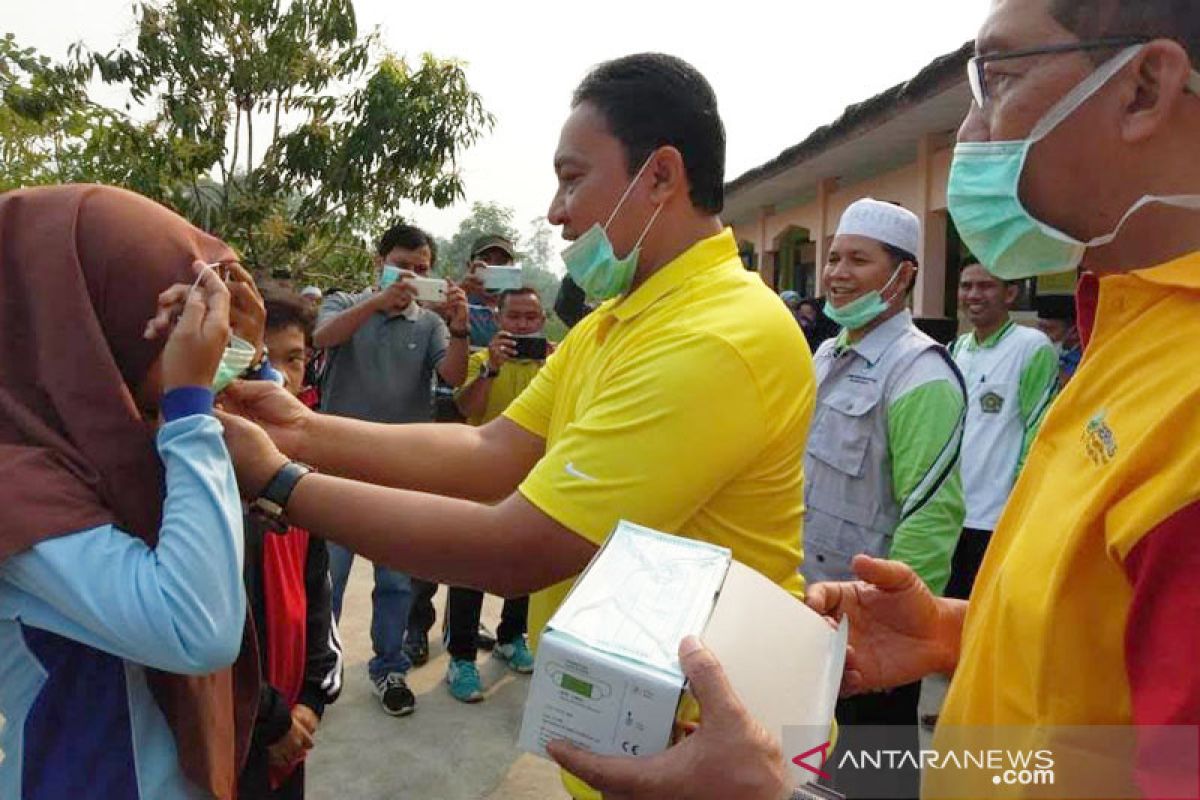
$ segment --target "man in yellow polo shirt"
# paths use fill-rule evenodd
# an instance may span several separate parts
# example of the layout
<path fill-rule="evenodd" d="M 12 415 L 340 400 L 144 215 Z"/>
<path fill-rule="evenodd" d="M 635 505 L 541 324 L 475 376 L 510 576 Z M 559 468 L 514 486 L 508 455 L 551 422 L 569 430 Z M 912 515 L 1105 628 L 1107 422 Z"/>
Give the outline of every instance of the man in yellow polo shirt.
<path fill-rule="evenodd" d="M 934 598 L 915 573 L 902 563 L 859 557 L 854 566 L 860 581 L 810 586 L 809 603 L 830 616 L 849 614 L 853 649 L 842 687 L 852 694 L 907 683 L 935 670 L 954 674 L 933 744 L 940 754 L 956 753 L 956 761 L 924 758 L 923 795 L 933 798 L 1194 798 L 1200 796 L 1200 335 L 1200 17 L 1194 3 L 1165 0 L 994 0 L 969 69 L 975 102 L 959 134 L 948 190 L 949 209 L 963 241 L 992 273 L 1007 280 L 1082 268 L 1077 315 L 1086 351 L 1078 372 L 1050 408 L 998 525 L 969 602 Z M 604 790 L 626 798 L 676 797 L 780 800 L 780 792 L 737 792 L 732 776 L 772 776 L 780 759 L 768 740 L 750 737 L 740 716 L 731 713 L 717 726 L 648 761 L 601 759 L 566 749 L 558 755 Z M 965 754 L 985 754 L 985 768 L 963 768 Z M 753 748 L 730 746 L 729 732 L 756 743 Z M 685 767 L 703 763 L 704 775 Z"/>
<path fill-rule="evenodd" d="M 374 560 L 426 578 L 514 596 L 533 591 L 529 625 L 533 641 L 574 580 L 620 519 L 730 547 L 735 557 L 800 596 L 802 453 L 814 400 L 813 371 L 805 340 L 783 303 L 740 261 L 733 233 L 721 225 L 725 136 L 712 89 L 694 67 L 668 56 L 645 53 L 595 67 L 577 90 L 553 161 L 559 185 L 548 216 L 574 244 L 563 254 L 570 275 L 589 295 L 605 302 L 575 328 L 522 395 L 500 418 L 478 428 L 450 425 L 390 427 L 308 413 L 287 395 L 244 384 L 229 393 L 230 405 L 263 425 L 283 452 L 322 471 L 302 476 L 255 426 L 226 417 L 229 445 L 248 495 L 264 493 L 293 520 Z"/>

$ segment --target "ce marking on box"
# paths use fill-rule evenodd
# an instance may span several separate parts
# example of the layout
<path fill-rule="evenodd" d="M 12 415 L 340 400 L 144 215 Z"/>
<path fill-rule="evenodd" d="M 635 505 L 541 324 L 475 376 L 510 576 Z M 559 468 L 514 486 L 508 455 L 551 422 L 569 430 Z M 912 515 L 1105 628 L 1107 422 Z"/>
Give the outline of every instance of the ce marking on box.
<path fill-rule="evenodd" d="M 632 743 L 627 740 L 622 742 L 621 748 L 623 752 L 629 755 L 636 756 L 640 755 L 640 751 L 641 745 Z"/>

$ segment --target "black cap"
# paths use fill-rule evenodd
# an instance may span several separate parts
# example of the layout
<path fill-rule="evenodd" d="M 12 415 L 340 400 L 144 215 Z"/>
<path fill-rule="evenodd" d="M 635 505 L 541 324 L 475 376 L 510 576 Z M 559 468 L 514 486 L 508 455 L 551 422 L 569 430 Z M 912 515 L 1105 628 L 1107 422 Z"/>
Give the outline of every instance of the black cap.
<path fill-rule="evenodd" d="M 470 254 L 470 258 L 474 259 L 487 250 L 492 249 L 499 249 L 506 253 L 510 259 L 515 259 L 515 253 L 512 243 L 506 238 L 499 236 L 492 235 L 481 237 L 476 240 L 472 246 Z"/>
<path fill-rule="evenodd" d="M 1073 295 L 1058 294 L 1038 295 L 1035 300 L 1034 305 L 1037 315 L 1040 319 L 1074 321 L 1076 314 L 1075 299 Z"/>

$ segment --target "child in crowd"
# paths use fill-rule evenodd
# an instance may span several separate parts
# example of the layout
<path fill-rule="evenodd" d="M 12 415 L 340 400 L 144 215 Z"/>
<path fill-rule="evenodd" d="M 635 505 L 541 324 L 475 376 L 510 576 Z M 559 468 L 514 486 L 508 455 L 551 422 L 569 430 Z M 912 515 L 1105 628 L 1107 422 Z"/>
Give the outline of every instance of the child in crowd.
<path fill-rule="evenodd" d="M 66 186 L 13 191 L 0 196 L 0 711 L 0 797 L 33 800 L 70 797 L 137 798 L 234 798 L 237 772 L 246 753 L 258 690 L 253 641 L 243 642 L 247 607 L 242 586 L 242 507 L 220 424 L 212 415 L 214 377 L 229 365 L 231 304 L 249 300 L 248 287 L 227 285 L 208 263 L 232 267 L 236 257 L 226 246 L 145 197 L 110 187 Z M 153 336 L 147 329 L 160 293 L 181 282 L 191 287 L 170 336 Z"/>
<path fill-rule="evenodd" d="M 304 797 L 304 762 L 326 704 L 335 702 L 342 685 L 342 651 L 331 609 L 331 589 L 326 542 L 295 526 L 279 532 L 258 516 L 246 515 L 245 587 L 257 634 L 263 680 L 249 758 L 239 781 L 240 800 L 298 800 Z M 303 386 L 307 345 L 315 320 L 315 310 L 298 296 L 280 293 L 267 296 L 265 341 L 273 366 L 284 376 L 284 385 L 295 395 Z"/>

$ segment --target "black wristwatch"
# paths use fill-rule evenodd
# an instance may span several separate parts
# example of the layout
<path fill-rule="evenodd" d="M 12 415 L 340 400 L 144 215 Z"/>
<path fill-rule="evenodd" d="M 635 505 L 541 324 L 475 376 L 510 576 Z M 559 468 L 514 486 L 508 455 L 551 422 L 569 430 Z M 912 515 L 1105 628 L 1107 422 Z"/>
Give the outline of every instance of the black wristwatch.
<path fill-rule="evenodd" d="M 479 377 L 486 379 L 492 379 L 497 377 L 501 369 L 492 367 L 490 363 L 488 363 L 481 369 Z"/>
<path fill-rule="evenodd" d="M 470 337 L 470 333 L 469 329 L 459 332 L 457 332 L 451 329 L 449 331 L 451 338 L 460 339 L 467 339 Z"/>
<path fill-rule="evenodd" d="M 297 461 L 289 461 L 278 470 L 251 505 L 252 509 L 273 523 L 286 527 L 287 523 L 285 513 L 287 504 L 298 482 L 313 470 L 308 466 Z"/>

